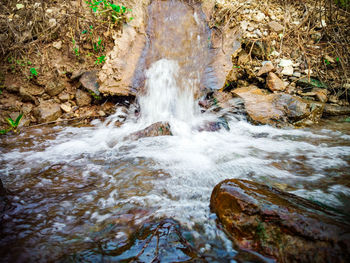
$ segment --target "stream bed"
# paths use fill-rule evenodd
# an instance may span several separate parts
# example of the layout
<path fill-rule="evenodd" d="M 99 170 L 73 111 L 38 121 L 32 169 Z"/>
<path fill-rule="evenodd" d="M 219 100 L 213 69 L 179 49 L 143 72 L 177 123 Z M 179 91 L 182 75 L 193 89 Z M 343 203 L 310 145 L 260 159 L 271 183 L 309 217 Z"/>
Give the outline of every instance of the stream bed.
<path fill-rule="evenodd" d="M 217 227 L 214 214 L 210 213 L 209 206 L 210 195 L 215 185 L 225 179 L 234 178 L 246 179 L 273 186 L 350 214 L 350 124 L 336 120 L 324 122 L 312 128 L 298 129 L 278 129 L 268 126 L 255 126 L 248 123 L 243 116 L 236 114 L 226 114 L 227 128 L 213 132 L 202 129 L 207 123 L 218 121 L 220 117 L 214 112 L 201 112 L 196 94 L 204 86 L 216 89 L 211 67 L 211 52 L 208 43 L 209 32 L 198 10 L 179 1 L 153 1 L 150 7 L 150 14 L 160 7 L 162 16 L 152 16 L 148 30 L 151 41 L 147 45 L 142 65 L 144 69 L 145 89 L 139 94 L 136 105 L 131 105 L 127 113 L 122 113 L 121 108 L 117 106 L 117 113 L 103 121 L 95 120 L 85 126 L 49 126 L 25 129 L 18 135 L 2 136 L 0 140 L 0 176 L 7 190 L 10 207 L 1 215 L 0 262 L 128 262 L 136 258 L 141 262 L 152 262 L 150 254 L 140 258 L 139 252 L 144 245 L 140 230 L 166 226 L 178 236 L 180 232 L 197 254 L 198 260 L 213 262 L 233 262 L 239 251 L 235 250 L 223 231 Z M 159 121 L 166 121 L 170 124 L 172 136 L 149 137 L 131 141 L 127 136 Z M 160 262 L 180 262 L 192 259 L 191 252 L 178 249 L 165 255 Z M 122 119 L 126 119 L 121 127 L 114 125 Z M 158 246 L 158 242 L 149 242 L 149 246 Z M 139 106 L 139 114 L 134 113 Z"/>

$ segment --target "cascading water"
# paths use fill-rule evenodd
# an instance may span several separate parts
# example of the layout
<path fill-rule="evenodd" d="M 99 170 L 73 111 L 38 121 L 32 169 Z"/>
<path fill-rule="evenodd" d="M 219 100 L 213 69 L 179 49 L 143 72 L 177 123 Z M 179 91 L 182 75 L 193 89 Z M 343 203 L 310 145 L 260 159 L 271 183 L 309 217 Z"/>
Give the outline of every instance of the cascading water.
<path fill-rule="evenodd" d="M 230 130 L 222 129 L 215 132 L 202 131 L 201 126 L 218 119 L 216 113 L 201 113 L 197 102 L 202 86 L 215 86 L 215 78 L 209 74 L 211 53 L 208 44 L 207 30 L 199 12 L 178 1 L 153 1 L 150 10 L 151 17 L 148 34 L 150 38 L 145 59 L 145 89 L 138 98 L 140 115 L 136 116 L 131 112 L 122 126 L 118 128 L 113 124 L 120 119 L 120 111 L 102 123 L 97 120 L 88 127 L 61 127 L 30 129 L 17 136 L 2 137 L 1 142 L 0 176 L 10 193 L 8 197 L 13 207 L 2 216 L 1 245 L 2 262 L 22 262 L 28 260 L 35 262 L 56 261 L 66 255 L 112 243 L 124 242 L 132 229 L 129 225 L 115 229 L 97 245 L 94 237 L 101 229 L 105 229 L 121 215 L 136 214 L 138 222 L 156 218 L 173 218 L 189 229 L 194 238 L 193 243 L 200 253 L 214 255 L 218 261 L 227 262 L 236 253 L 222 232 L 218 230 L 209 209 L 210 194 L 216 184 L 227 178 L 243 178 L 274 186 L 349 212 L 350 136 L 337 131 L 313 129 L 277 129 L 267 126 L 254 126 L 232 114 L 226 116 Z M 157 121 L 169 121 L 174 136 L 149 137 L 133 141 L 127 138 L 132 133 L 144 128 Z"/>

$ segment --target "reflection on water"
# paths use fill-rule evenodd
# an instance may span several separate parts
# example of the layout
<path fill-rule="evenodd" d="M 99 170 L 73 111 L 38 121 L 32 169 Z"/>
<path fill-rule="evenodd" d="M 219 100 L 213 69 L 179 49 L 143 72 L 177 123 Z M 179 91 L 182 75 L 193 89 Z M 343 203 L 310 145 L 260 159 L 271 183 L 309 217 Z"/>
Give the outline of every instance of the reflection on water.
<path fill-rule="evenodd" d="M 48 127 L 37 129 L 28 129 L 18 136 L 1 137 L 0 176 L 9 192 L 8 197 L 11 206 L 1 217 L 1 262 L 38 262 L 57 261 L 67 255 L 85 255 L 89 259 L 90 252 L 78 254 L 82 251 L 94 251 L 108 247 L 115 257 L 126 252 L 117 249 L 124 246 L 127 239 L 147 221 L 170 217 L 177 221 L 188 231 L 191 244 L 202 255 L 225 262 L 236 253 L 225 236 L 215 225 L 215 217 L 209 212 L 209 202 L 211 191 L 216 184 L 227 178 L 242 178 L 265 183 L 345 211 L 349 213 L 350 185 L 350 145 L 349 124 L 343 123 L 344 132 L 318 129 L 277 129 L 266 126 L 252 126 L 239 116 L 231 114 L 226 117 L 230 129 L 213 132 L 200 131 L 201 125 L 219 119 L 214 113 L 201 113 L 194 95 L 203 83 L 205 66 L 198 65 L 197 56 L 203 56 L 200 61 L 205 61 L 211 56 L 200 41 L 206 33 L 197 11 L 179 2 L 152 1 L 155 9 L 161 6 L 167 20 L 165 28 L 150 25 L 149 32 L 154 32 L 154 46 L 150 43 L 145 85 L 147 89 L 139 98 L 141 116 L 136 117 L 131 112 L 123 126 L 117 128 L 114 124 L 118 119 L 118 113 L 108 118 L 104 124 L 97 120 L 87 127 Z M 150 137 L 132 141 L 128 140 L 128 135 L 160 120 L 170 121 L 173 136 Z M 186 40 L 200 39 L 197 49 L 190 40 L 187 44 Z M 169 29 L 175 21 L 179 21 L 175 29 Z M 182 22 L 187 26 L 181 28 L 184 32 L 178 29 Z M 171 31 L 178 38 L 170 38 Z M 171 44 L 166 50 L 169 40 Z"/>

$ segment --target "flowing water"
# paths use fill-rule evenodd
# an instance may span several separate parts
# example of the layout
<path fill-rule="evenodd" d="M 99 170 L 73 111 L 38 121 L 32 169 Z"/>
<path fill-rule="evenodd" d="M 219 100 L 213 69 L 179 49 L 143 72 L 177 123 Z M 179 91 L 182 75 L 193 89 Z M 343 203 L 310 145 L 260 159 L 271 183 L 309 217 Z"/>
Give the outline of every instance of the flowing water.
<path fill-rule="evenodd" d="M 86 127 L 64 127 L 60 126 L 28 129 L 19 135 L 2 137 L 0 143 L 1 154 L 0 165 L 0 176 L 9 192 L 8 197 L 12 206 L 1 216 L 1 262 L 42 262 L 63 260 L 64 256 L 78 253 L 96 246 L 96 237 L 102 231 L 113 233 L 104 237 L 104 242 L 120 243 L 145 221 L 160 218 L 174 218 L 193 235 L 193 246 L 204 255 L 210 255 L 219 262 L 227 262 L 237 253 L 221 230 L 216 227 L 215 218 L 209 211 L 209 202 L 212 189 L 219 182 L 228 178 L 243 178 L 274 186 L 350 213 L 349 203 L 350 199 L 350 145 L 349 124 L 344 123 L 334 131 L 332 123 L 328 129 L 277 129 L 267 126 L 254 126 L 245 121 L 243 117 L 235 114 L 225 114 L 229 128 L 211 132 L 202 129 L 206 124 L 217 120 L 220 116 L 214 112 L 201 112 L 197 99 L 203 87 L 215 88 L 215 77 L 210 66 L 212 56 L 208 40 L 209 32 L 198 9 L 176 1 L 153 1 L 150 7 L 149 40 L 140 66 L 144 67 L 145 87 L 138 97 L 139 113 L 135 115 L 132 105 L 121 128 L 114 125 L 123 115 L 120 111 L 103 122 L 96 120 Z M 142 138 L 135 141 L 128 139 L 128 135 L 158 121 L 166 121 L 170 123 L 173 136 L 165 136 Z M 122 222 L 120 227 L 108 231 L 109 223 Z M 123 221 L 123 214 L 133 217 L 132 223 Z M 114 262 L 118 262 L 118 253 L 114 252 Z M 90 261 L 87 255 L 83 262 Z"/>

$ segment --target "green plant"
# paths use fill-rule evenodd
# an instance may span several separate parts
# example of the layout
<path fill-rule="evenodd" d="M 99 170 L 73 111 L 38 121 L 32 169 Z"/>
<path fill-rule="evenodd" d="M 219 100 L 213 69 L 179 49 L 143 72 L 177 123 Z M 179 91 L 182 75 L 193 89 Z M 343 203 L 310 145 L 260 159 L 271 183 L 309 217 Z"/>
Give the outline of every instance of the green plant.
<path fill-rule="evenodd" d="M 0 130 L 0 134 L 5 134 L 10 131 L 15 131 L 13 132 L 17 133 L 17 128 L 23 116 L 23 114 L 19 114 L 15 121 L 11 118 L 10 117 L 6 119 L 6 120 L 10 126 L 8 129 Z"/>
<path fill-rule="evenodd" d="M 107 57 L 103 55 L 99 57 L 98 57 L 96 61 L 95 60 L 95 64 L 101 64 L 105 62 L 105 57 Z"/>
<path fill-rule="evenodd" d="M 74 38 L 75 37 L 72 37 L 73 51 L 73 52 L 75 55 L 75 56 L 79 57 L 80 55 L 79 48 L 76 44 L 76 42 Z"/>
<path fill-rule="evenodd" d="M 126 13 L 132 11 L 132 10 L 125 7 L 126 6 L 117 5 L 106 0 L 93 0 L 91 1 L 86 1 L 86 2 L 92 10 L 93 12 L 98 14 L 101 15 L 109 17 L 113 23 L 116 23 L 120 21 L 127 21 Z M 130 16 L 129 21 L 130 21 L 134 18 Z"/>
<path fill-rule="evenodd" d="M 32 67 L 32 69 L 31 67 L 29 71 L 30 73 L 29 78 L 31 79 L 38 76 L 38 73 L 36 68 Z"/>
<path fill-rule="evenodd" d="M 99 36 L 97 43 L 95 43 L 93 44 L 93 48 L 95 52 L 103 51 L 104 50 L 104 46 L 102 44 L 102 40 Z"/>

